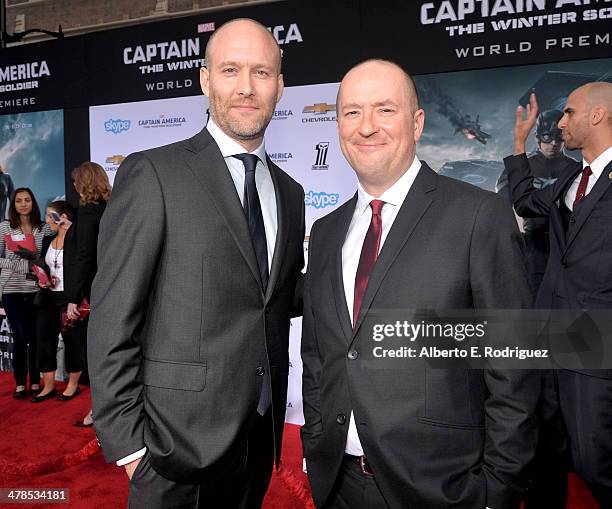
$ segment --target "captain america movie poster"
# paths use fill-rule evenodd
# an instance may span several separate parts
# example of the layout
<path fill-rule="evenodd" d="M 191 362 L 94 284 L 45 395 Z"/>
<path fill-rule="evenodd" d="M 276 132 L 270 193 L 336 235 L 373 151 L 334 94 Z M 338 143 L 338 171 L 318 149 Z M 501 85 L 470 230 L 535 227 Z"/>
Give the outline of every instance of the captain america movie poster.
<path fill-rule="evenodd" d="M 472 184 L 491 191 L 499 191 L 499 181 L 503 168 L 503 158 L 512 153 L 514 124 L 518 105 L 526 106 L 532 91 L 536 96 L 540 112 L 554 110 L 561 112 L 570 92 L 580 86 L 595 81 L 612 81 L 612 59 L 592 60 L 435 74 L 415 77 L 421 104 L 426 113 L 426 125 L 417 150 L 418 155 L 440 173 Z M 533 132 L 527 143 L 527 153 L 533 153 L 540 150 Z M 567 154 L 575 159 L 580 159 L 580 154 L 575 152 Z"/>

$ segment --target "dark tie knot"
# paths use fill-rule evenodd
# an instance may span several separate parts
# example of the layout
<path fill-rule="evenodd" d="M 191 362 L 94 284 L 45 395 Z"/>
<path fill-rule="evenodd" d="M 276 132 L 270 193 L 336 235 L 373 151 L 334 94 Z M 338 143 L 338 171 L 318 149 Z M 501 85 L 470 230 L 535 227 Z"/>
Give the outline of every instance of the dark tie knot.
<path fill-rule="evenodd" d="M 371 201 L 369 205 L 371 206 L 373 216 L 380 216 L 381 214 L 382 209 L 385 203 L 384 201 L 378 200 L 377 201 L 376 199 Z"/>
<path fill-rule="evenodd" d="M 591 166 L 586 166 L 583 170 L 583 172 L 582 172 L 584 176 L 589 177 L 593 173 L 591 168 L 589 167 Z"/>
<path fill-rule="evenodd" d="M 244 165 L 246 173 L 254 173 L 256 168 L 257 163 L 259 159 L 257 155 L 248 153 L 244 153 L 238 154 L 232 156 L 242 161 Z"/>

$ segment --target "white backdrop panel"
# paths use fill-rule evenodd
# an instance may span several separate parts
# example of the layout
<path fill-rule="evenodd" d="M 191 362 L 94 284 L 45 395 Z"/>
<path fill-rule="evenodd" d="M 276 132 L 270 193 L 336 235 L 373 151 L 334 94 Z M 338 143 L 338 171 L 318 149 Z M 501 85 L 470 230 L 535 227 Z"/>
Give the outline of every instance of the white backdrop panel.
<path fill-rule="evenodd" d="M 206 121 L 208 104 L 207 98 L 203 96 L 185 97 L 150 101 L 99 106 L 90 108 L 90 148 L 91 160 L 99 163 L 104 167 L 112 184 L 119 165 L 124 158 L 131 153 L 172 143 L 192 136 L 201 130 Z"/>

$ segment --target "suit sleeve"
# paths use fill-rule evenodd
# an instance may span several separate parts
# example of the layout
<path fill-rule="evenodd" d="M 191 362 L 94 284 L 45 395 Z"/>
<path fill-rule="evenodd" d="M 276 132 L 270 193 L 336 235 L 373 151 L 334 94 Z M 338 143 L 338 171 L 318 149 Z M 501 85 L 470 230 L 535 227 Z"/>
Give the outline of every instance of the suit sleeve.
<path fill-rule="evenodd" d="M 133 154 L 125 160 L 118 171 L 112 195 L 101 222 L 98 244 L 98 271 L 92 287 L 92 309 L 88 331 L 89 365 L 96 430 L 107 461 L 114 462 L 144 447 L 143 432 L 144 414 L 142 396 L 142 384 L 139 378 L 142 355 L 140 332 L 147 313 L 148 298 L 156 276 L 157 263 L 163 247 L 165 215 L 161 187 L 152 163 L 142 154 Z"/>
<path fill-rule="evenodd" d="M 304 300 L 302 330 L 301 352 L 303 367 L 302 392 L 305 423 L 301 430 L 304 457 L 308 458 L 310 454 L 310 445 L 322 431 L 322 420 L 320 406 L 320 388 L 321 362 L 315 328 L 315 317 L 313 312 L 311 291 L 311 282 L 313 274 L 314 243 L 316 224 L 312 228 L 309 244 L 309 258 L 308 269 L 304 283 Z"/>
<path fill-rule="evenodd" d="M 483 468 L 487 486 L 487 506 L 496 509 L 514 509 L 519 507 L 520 496 L 525 487 L 525 468 L 532 461 L 537 441 L 537 423 L 535 411 L 539 395 L 539 372 L 520 370 L 485 369 L 484 374 L 488 395 L 485 405 L 486 436 Z M 522 309 L 531 307 L 532 299 L 527 280 L 523 256 L 523 243 L 512 213 L 499 196 L 489 195 L 480 206 L 475 220 L 470 251 L 470 278 L 475 309 Z"/>
<path fill-rule="evenodd" d="M 84 205 L 79 210 L 78 220 L 76 224 L 76 249 L 74 265 L 70 270 L 73 272 L 71 279 L 72 283 L 71 287 L 66 289 L 67 298 L 70 302 L 78 305 L 85 296 L 86 290 L 96 269 L 96 253 L 98 237 L 99 223 L 99 215 L 96 207 L 89 205 Z"/>
<path fill-rule="evenodd" d="M 507 175 L 514 208 L 518 215 L 525 218 L 542 217 L 548 216 L 555 196 L 557 192 L 558 188 L 557 184 L 559 180 L 554 184 L 540 189 L 534 187 L 534 176 L 531 171 L 528 158 L 525 154 L 508 156 L 504 159 L 505 171 Z"/>

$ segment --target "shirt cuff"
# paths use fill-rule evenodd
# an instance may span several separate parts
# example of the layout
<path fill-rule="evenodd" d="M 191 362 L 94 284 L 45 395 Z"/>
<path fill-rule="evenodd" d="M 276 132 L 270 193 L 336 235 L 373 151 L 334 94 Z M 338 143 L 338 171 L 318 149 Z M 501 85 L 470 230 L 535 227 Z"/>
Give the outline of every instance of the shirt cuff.
<path fill-rule="evenodd" d="M 145 447 L 141 449 L 117 461 L 116 464 L 118 466 L 123 466 L 142 457 L 146 454 L 147 450 L 147 448 Z"/>

